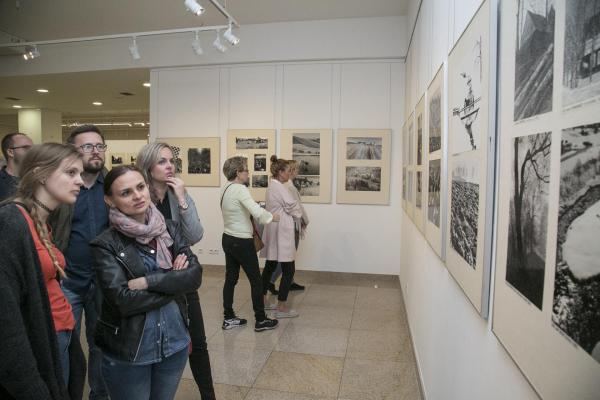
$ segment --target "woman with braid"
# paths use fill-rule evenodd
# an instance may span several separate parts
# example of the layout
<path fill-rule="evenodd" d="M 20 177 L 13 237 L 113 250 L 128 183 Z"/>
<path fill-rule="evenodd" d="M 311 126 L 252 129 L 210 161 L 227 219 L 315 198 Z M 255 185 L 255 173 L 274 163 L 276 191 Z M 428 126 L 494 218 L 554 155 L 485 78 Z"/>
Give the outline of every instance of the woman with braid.
<path fill-rule="evenodd" d="M 4 202 L 0 207 L 0 254 L 0 345 L 2 352 L 0 359 L 0 399 L 57 399 L 80 398 L 83 390 L 82 381 L 80 394 L 73 393 L 73 376 L 79 375 L 84 364 L 70 367 L 69 359 L 72 333 L 75 323 L 71 308 L 61 290 L 58 279 L 65 276 L 65 260 L 63 255 L 51 242 L 51 235 L 46 222 L 49 214 L 60 205 L 75 203 L 82 184 L 81 174 L 83 167 L 80 153 L 71 145 L 50 143 L 34 146 L 24 157 L 20 170 L 21 178 L 15 197 Z"/>

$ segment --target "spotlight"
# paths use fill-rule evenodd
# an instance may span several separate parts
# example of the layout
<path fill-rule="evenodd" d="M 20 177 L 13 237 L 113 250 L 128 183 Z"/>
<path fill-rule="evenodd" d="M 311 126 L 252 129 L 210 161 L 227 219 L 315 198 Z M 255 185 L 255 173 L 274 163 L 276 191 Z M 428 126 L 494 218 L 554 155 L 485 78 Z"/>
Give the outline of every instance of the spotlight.
<path fill-rule="evenodd" d="M 139 60 L 141 57 L 139 51 L 139 49 L 136 42 L 136 38 L 134 37 L 133 36 L 132 43 L 129 47 L 129 51 L 133 60 Z"/>
<path fill-rule="evenodd" d="M 16 109 L 19 109 L 23 107 L 20 105 L 13 105 L 12 107 Z"/>
<path fill-rule="evenodd" d="M 233 46 L 239 44 L 240 39 L 233 34 L 232 31 L 232 23 L 233 22 L 229 21 L 229 25 L 227 30 L 224 32 L 223 37 Z"/>
<path fill-rule="evenodd" d="M 144 82 L 143 85 L 145 87 L 151 87 L 151 83 L 149 82 Z"/>
<path fill-rule="evenodd" d="M 40 88 L 40 89 L 35 90 L 40 93 L 48 93 L 49 91 L 48 89 L 44 89 Z"/>
<path fill-rule="evenodd" d="M 196 31 L 194 40 L 192 42 L 192 46 L 193 50 L 196 55 L 201 56 L 203 53 L 203 51 L 199 37 L 199 31 Z"/>
<path fill-rule="evenodd" d="M 219 33 L 221 32 L 218 29 L 216 32 L 216 39 L 214 40 L 213 45 L 218 51 L 223 52 L 223 53 L 227 51 L 227 47 L 221 42 Z"/>
<path fill-rule="evenodd" d="M 196 15 L 199 16 L 203 14 L 205 10 L 197 1 L 198 0 L 185 0 L 184 3 L 185 7 L 191 12 Z"/>
<path fill-rule="evenodd" d="M 28 46 L 25 48 L 25 52 L 22 57 L 26 60 L 31 60 L 36 58 L 40 56 L 39 49 L 38 51 L 37 45 L 33 45 L 35 46 Z"/>
<path fill-rule="evenodd" d="M 103 104 L 103 103 L 98 101 L 94 101 L 92 104 L 95 106 L 102 106 Z"/>

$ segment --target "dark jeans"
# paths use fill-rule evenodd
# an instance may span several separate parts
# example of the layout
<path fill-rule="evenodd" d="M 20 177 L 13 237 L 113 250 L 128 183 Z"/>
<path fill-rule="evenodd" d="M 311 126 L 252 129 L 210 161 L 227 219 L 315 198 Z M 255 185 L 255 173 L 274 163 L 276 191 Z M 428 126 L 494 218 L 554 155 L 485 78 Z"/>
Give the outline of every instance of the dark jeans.
<path fill-rule="evenodd" d="M 216 400 L 214 389 L 209 356 L 201 307 L 197 290 L 186 295 L 188 303 L 188 313 L 190 321 L 189 331 L 192 343 L 192 352 L 189 356 L 190 367 L 196 383 L 199 389 L 202 400 Z"/>
<path fill-rule="evenodd" d="M 250 282 L 252 300 L 256 321 L 261 321 L 265 319 L 266 315 L 264 310 L 263 289 L 259 267 L 258 259 L 254 245 L 253 239 L 247 239 L 237 238 L 223 233 L 222 240 L 222 245 L 226 259 L 226 273 L 223 291 L 223 297 L 224 315 L 225 319 L 236 317 L 233 310 L 234 290 L 239 278 L 240 266 L 241 266 Z"/>
<path fill-rule="evenodd" d="M 76 323 L 74 332 L 79 338 L 81 330 L 81 322 L 83 313 L 85 313 L 86 336 L 89 349 L 88 362 L 88 378 L 90 389 L 89 400 L 108 399 L 108 393 L 102 375 L 101 364 L 102 366 L 102 351 L 95 345 L 94 338 L 94 330 L 101 304 L 101 297 L 98 290 L 93 283 L 87 293 L 83 295 L 74 292 L 62 286 L 63 293 L 71 306 Z"/>
<path fill-rule="evenodd" d="M 69 349 L 73 330 L 66 330 L 64 331 L 60 331 L 56 333 L 60 355 L 60 358 L 64 381 L 67 386 L 69 385 L 70 365 L 70 358 Z"/>
<path fill-rule="evenodd" d="M 277 267 L 273 273 L 271 278 L 270 281 L 273 285 L 282 274 L 281 263 L 278 263 Z M 298 250 L 299 243 L 300 237 L 300 233 L 296 228 L 295 231 L 295 249 Z"/>
<path fill-rule="evenodd" d="M 188 347 L 168 357 L 157 363 L 146 365 L 136 365 L 111 359 L 104 356 L 102 363 L 102 372 L 112 400 L 169 400 L 174 398 L 188 357 Z"/>
<path fill-rule="evenodd" d="M 288 294 L 292 283 L 295 271 L 295 261 L 289 262 L 281 262 L 282 274 L 281 282 L 279 288 L 278 301 L 287 301 Z M 277 268 L 278 262 L 277 260 L 267 260 L 262 275 L 262 281 L 264 289 L 264 295 L 267 295 L 267 289 L 274 271 Z"/>

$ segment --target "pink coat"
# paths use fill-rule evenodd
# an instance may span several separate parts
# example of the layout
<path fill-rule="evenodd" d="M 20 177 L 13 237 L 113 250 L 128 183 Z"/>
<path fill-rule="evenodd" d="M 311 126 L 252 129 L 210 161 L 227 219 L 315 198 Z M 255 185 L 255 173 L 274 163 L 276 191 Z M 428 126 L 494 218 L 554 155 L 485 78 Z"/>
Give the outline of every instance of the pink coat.
<path fill-rule="evenodd" d="M 302 209 L 298 200 L 294 198 L 289 189 L 283 184 L 276 179 L 272 179 L 266 192 L 266 210 L 274 214 L 280 214 L 280 219 L 278 223 L 274 221 L 266 225 L 264 229 L 262 239 L 265 245 L 260 255 L 268 260 L 276 260 L 282 262 L 294 261 L 296 252 L 295 247 L 294 218 L 302 218 Z"/>

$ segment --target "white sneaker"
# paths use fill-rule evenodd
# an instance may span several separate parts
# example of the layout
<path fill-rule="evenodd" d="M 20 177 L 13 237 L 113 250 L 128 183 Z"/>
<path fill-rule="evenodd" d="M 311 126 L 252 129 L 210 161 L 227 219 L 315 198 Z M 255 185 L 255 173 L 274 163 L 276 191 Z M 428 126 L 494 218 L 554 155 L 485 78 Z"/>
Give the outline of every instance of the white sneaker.
<path fill-rule="evenodd" d="M 265 304 L 264 309 L 267 310 L 276 310 L 277 308 L 277 304 L 275 303 L 271 304 Z"/>
<path fill-rule="evenodd" d="M 279 319 L 284 318 L 294 318 L 299 316 L 299 313 L 296 311 L 292 309 L 290 309 L 290 310 L 286 312 L 282 311 L 276 311 L 274 314 L 275 318 Z"/>

